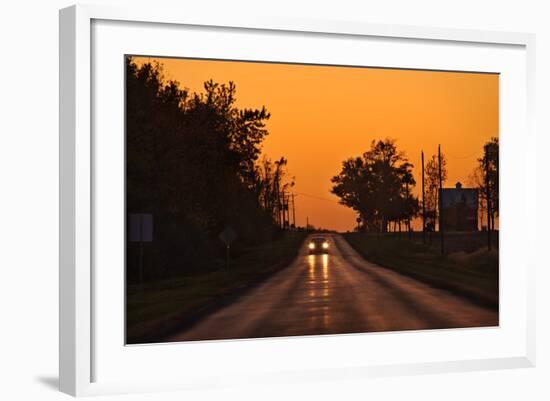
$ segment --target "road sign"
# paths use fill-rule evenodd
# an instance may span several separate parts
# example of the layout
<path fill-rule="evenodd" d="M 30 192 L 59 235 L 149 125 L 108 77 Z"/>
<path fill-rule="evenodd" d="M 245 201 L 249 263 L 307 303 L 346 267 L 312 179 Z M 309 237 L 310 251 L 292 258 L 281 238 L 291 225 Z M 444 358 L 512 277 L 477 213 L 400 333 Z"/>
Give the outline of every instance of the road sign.
<path fill-rule="evenodd" d="M 237 234 L 233 228 L 229 226 L 227 226 L 218 236 L 222 242 L 226 245 L 226 268 L 229 268 L 230 250 L 230 244 L 237 238 Z"/>
<path fill-rule="evenodd" d="M 152 214 L 138 213 L 140 214 L 130 214 L 129 219 L 129 241 L 134 242 L 139 242 L 139 267 L 140 283 L 143 283 L 143 244 L 145 242 L 151 242 L 153 239 L 153 218 Z"/>
<path fill-rule="evenodd" d="M 137 214 L 130 214 L 129 219 L 129 240 L 132 242 L 151 242 L 153 239 L 153 218 L 152 214 L 146 214 L 141 213 Z"/>
<path fill-rule="evenodd" d="M 227 226 L 218 236 L 223 243 L 228 247 L 229 247 L 232 242 L 237 238 L 237 234 L 233 228 L 229 226 Z"/>

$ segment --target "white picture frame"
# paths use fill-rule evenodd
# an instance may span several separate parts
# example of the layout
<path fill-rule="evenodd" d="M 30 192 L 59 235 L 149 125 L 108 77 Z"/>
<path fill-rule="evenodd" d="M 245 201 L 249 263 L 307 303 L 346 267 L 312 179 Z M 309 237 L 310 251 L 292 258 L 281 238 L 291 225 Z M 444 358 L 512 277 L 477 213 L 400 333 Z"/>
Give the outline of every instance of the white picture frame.
<path fill-rule="evenodd" d="M 156 26 L 159 35 L 165 35 L 165 30 L 189 27 L 221 30 L 220 35 L 242 31 L 252 34 L 256 32 L 313 37 L 352 39 L 372 38 L 378 40 L 457 46 L 456 51 L 467 48 L 511 49 L 510 54 L 523 78 L 516 77 L 510 88 L 520 88 L 519 105 L 521 110 L 505 109 L 519 114 L 509 122 L 516 128 L 520 127 L 523 140 L 534 145 L 536 139 L 532 125 L 534 105 L 534 35 L 522 33 L 492 32 L 407 26 L 377 25 L 359 21 L 325 21 L 262 17 L 238 20 L 217 16 L 186 15 L 185 10 L 166 10 L 154 8 L 114 8 L 106 6 L 79 5 L 60 10 L 60 365 L 60 390 L 74 396 L 141 391 L 159 391 L 233 385 L 247 382 L 283 382 L 378 376 L 521 367 L 530 367 L 535 365 L 534 278 L 535 256 L 523 260 L 519 279 L 510 284 L 521 288 L 508 296 L 506 284 L 500 294 L 509 301 L 504 306 L 516 303 L 519 329 L 501 327 L 491 332 L 480 330 L 449 332 L 431 331 L 419 337 L 417 332 L 401 336 L 390 333 L 373 336 L 332 336 L 328 339 L 309 338 L 307 342 L 289 338 L 265 341 L 259 340 L 211 342 L 200 349 L 169 344 L 158 347 L 146 346 L 147 359 L 144 364 L 166 360 L 169 347 L 193 356 L 197 352 L 215 352 L 228 357 L 256 353 L 265 348 L 272 355 L 280 353 L 282 344 L 293 352 L 313 352 L 321 346 L 328 351 L 328 363 L 317 368 L 303 364 L 291 369 L 291 360 L 273 360 L 273 369 L 247 369 L 244 365 L 234 376 L 222 367 L 212 375 L 206 375 L 200 369 L 188 371 L 185 378 L 174 377 L 144 379 L 111 375 L 103 381 L 97 359 L 106 361 L 105 334 L 96 327 L 104 316 L 94 300 L 94 292 L 104 279 L 94 272 L 102 258 L 94 244 L 99 224 L 95 192 L 102 183 L 97 180 L 99 164 L 97 153 L 103 148 L 95 141 L 93 127 L 99 126 L 93 103 L 93 76 L 101 69 L 95 56 L 104 42 L 99 31 L 98 40 L 94 42 L 94 24 L 99 24 L 97 29 L 115 29 L 108 34 L 127 29 L 138 30 Z M 457 336 L 494 341 L 500 329 L 504 334 L 508 328 L 513 335 L 502 337 L 500 348 L 485 352 L 476 351 L 463 358 L 419 360 L 412 353 L 406 361 L 393 361 L 382 356 L 376 361 L 362 363 L 361 358 L 337 361 L 331 367 L 331 348 L 336 352 L 348 342 L 356 347 L 369 342 L 397 341 L 401 338 L 421 344 L 459 340 Z M 534 200 L 535 176 L 526 172 L 535 171 L 534 151 L 528 146 L 514 151 L 522 163 L 514 178 L 521 180 L 523 189 L 519 195 L 503 192 L 504 204 L 528 205 L 518 219 L 511 219 L 507 229 L 533 229 L 536 213 L 535 206 L 527 201 L 531 195 Z M 528 240 L 524 240 L 502 257 L 512 258 L 522 252 L 526 255 L 535 255 Z M 126 362 L 139 360 L 140 354 L 134 349 Z M 113 282 L 113 289 L 123 291 L 123 287 Z M 514 140 L 510 138 L 508 151 L 513 148 Z M 111 36 L 114 47 L 117 38 Z M 120 92 L 122 97 L 123 87 L 116 87 Z M 507 170 L 504 157 L 504 175 Z M 505 235 L 503 240 L 513 241 Z"/>

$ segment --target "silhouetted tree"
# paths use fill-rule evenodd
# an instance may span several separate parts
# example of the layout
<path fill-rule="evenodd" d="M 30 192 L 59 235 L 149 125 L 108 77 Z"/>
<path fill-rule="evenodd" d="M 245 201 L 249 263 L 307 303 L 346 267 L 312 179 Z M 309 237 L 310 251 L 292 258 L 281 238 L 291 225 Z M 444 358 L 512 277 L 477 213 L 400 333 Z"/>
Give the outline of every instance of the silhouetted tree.
<path fill-rule="evenodd" d="M 430 160 L 426 163 L 425 170 L 425 198 L 426 220 L 426 226 L 429 231 L 434 231 L 438 220 L 439 212 L 438 214 L 439 206 L 439 164 L 437 155 L 433 155 Z M 445 155 L 441 153 L 441 166 L 442 184 L 447 180 L 447 161 Z"/>
<path fill-rule="evenodd" d="M 411 190 L 415 183 L 412 173 L 413 165 L 408 162 L 404 153 L 398 151 L 394 140 L 390 139 L 372 141 L 370 149 L 360 157 L 351 158 L 343 162 L 340 174 L 332 178 L 333 187 L 331 191 L 340 198 L 340 203 L 349 207 L 356 211 L 362 220 L 364 228 L 370 231 L 387 231 L 389 222 L 394 222 L 398 224 L 402 221 L 409 221 L 418 211 L 418 198 L 411 196 Z"/>
<path fill-rule="evenodd" d="M 163 77 L 161 65 L 149 63 L 138 65 L 128 56 L 126 63 L 126 107 L 127 213 L 149 212 L 155 217 L 155 239 L 151 245 L 146 262 L 152 266 L 145 271 L 156 277 L 198 270 L 215 268 L 218 256 L 222 264 L 224 250 L 217 236 L 229 224 L 238 234 L 237 247 L 271 240 L 278 232 L 271 210 L 263 205 L 264 183 L 258 167 L 262 141 L 268 134 L 265 122 L 271 117 L 265 107 L 258 109 L 241 109 L 236 106 L 236 88 L 235 83 L 221 84 L 206 80 L 202 93 L 191 93 L 175 81 L 168 81 Z M 287 162 L 283 157 L 274 172 L 280 175 Z M 130 263 L 137 250 L 130 243 L 128 249 Z M 283 187 L 282 178 L 275 178 L 278 187 Z"/>
<path fill-rule="evenodd" d="M 469 178 L 473 186 L 479 189 L 479 210 L 481 221 L 486 218 L 488 205 L 487 198 L 489 198 L 490 211 L 489 220 L 486 225 L 494 231 L 495 225 L 495 219 L 499 214 L 499 141 L 498 137 L 492 137 L 488 142 L 484 144 L 483 151 L 484 156 L 478 159 L 478 164 L 472 173 Z"/>
<path fill-rule="evenodd" d="M 273 163 L 269 158 L 264 157 L 260 165 L 255 167 L 256 186 L 255 186 L 258 199 L 264 210 L 273 216 L 274 220 L 280 225 L 280 214 L 282 210 L 282 201 L 281 197 L 288 189 L 294 185 L 294 180 L 289 181 L 285 180 L 286 174 L 286 166 L 289 161 L 283 157 Z"/>
<path fill-rule="evenodd" d="M 402 204 L 400 208 L 401 212 L 399 217 L 399 221 L 404 220 L 407 225 L 407 229 L 410 233 L 411 229 L 411 219 L 417 216 L 420 210 L 420 204 L 418 198 L 411 195 L 411 190 L 416 184 L 412 171 L 413 165 L 409 163 L 404 163 L 401 168 L 402 183 L 404 184 L 404 193 L 402 199 Z"/>

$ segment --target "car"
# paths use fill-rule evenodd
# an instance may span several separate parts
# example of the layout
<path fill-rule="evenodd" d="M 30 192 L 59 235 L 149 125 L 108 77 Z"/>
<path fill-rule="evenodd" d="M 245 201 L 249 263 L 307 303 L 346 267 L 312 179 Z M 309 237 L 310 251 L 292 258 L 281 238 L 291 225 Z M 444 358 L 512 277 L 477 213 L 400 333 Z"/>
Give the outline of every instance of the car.
<path fill-rule="evenodd" d="M 309 242 L 308 245 L 308 250 L 309 254 L 327 254 L 329 249 L 329 243 L 327 239 L 328 238 L 317 236 L 319 237 L 312 237 Z"/>

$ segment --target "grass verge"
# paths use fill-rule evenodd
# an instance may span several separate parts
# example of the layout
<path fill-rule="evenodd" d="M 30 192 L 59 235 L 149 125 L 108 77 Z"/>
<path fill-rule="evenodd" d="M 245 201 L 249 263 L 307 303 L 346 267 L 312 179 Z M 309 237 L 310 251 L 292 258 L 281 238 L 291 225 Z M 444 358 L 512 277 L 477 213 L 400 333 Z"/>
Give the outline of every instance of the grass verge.
<path fill-rule="evenodd" d="M 232 302 L 245 292 L 249 290 L 289 264 L 295 257 L 306 236 L 304 232 L 286 232 L 281 239 L 246 250 L 240 257 L 231 261 L 230 268 L 200 275 L 186 276 L 145 284 L 141 287 L 131 287 L 127 289 L 126 330 L 127 344 L 161 342 L 168 336 L 188 327 L 205 316 Z"/>
<path fill-rule="evenodd" d="M 398 238 L 388 235 L 377 236 L 363 233 L 348 233 L 343 236 L 353 248 L 367 260 L 379 265 L 409 276 L 433 286 L 454 292 L 475 302 L 498 310 L 499 286 L 499 272 L 498 251 L 480 250 L 468 253 L 461 251 L 443 255 L 431 247 L 403 238 Z"/>

